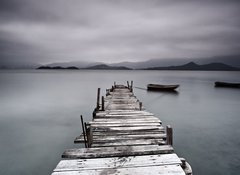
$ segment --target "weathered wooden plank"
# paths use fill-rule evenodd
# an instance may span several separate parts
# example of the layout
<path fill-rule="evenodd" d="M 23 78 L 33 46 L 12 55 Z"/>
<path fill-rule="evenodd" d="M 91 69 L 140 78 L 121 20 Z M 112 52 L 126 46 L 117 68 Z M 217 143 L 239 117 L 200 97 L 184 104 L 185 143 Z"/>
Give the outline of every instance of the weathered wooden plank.
<path fill-rule="evenodd" d="M 95 116 L 94 119 L 150 119 L 148 120 L 154 119 L 158 119 L 156 117 L 152 116 L 132 116 L 122 115 L 116 116 L 118 115 L 110 116 L 107 115 L 103 116 Z"/>
<path fill-rule="evenodd" d="M 92 127 L 92 131 L 119 131 L 123 132 L 136 131 L 141 131 L 156 130 L 160 130 L 164 128 L 161 126 L 142 126 L 126 127 L 106 127 L 102 126 L 104 127 L 98 126 L 100 127 Z"/>
<path fill-rule="evenodd" d="M 146 130 L 140 131 L 133 131 L 131 130 L 123 132 L 119 131 L 115 131 L 117 132 L 113 131 L 110 132 L 106 131 L 95 131 L 94 130 L 93 135 L 111 136 L 117 135 L 115 136 L 122 135 L 143 135 L 154 134 L 158 134 L 165 133 L 165 130 L 163 129 L 159 130 L 152 130 L 144 131 Z"/>
<path fill-rule="evenodd" d="M 105 110 L 107 111 L 100 111 L 96 114 L 100 115 L 100 114 L 104 115 L 108 114 L 115 115 L 113 114 L 120 115 L 118 114 L 122 115 L 127 114 L 125 115 L 134 114 L 146 114 L 153 115 L 155 114 L 146 111 L 142 111 L 130 110 L 113 110 L 109 111 Z"/>
<path fill-rule="evenodd" d="M 95 115 L 100 116 L 105 116 L 109 117 L 114 116 L 112 117 L 117 116 L 155 116 L 153 114 L 143 113 L 138 113 L 134 114 L 128 113 L 119 113 L 111 114 L 107 114 L 101 115 L 103 114 L 99 115 L 98 113 Z"/>
<path fill-rule="evenodd" d="M 112 142 L 98 143 L 94 143 L 94 140 L 91 146 L 94 147 L 104 147 L 121 146 L 127 146 L 144 145 L 162 145 L 167 144 L 165 143 L 167 142 L 162 139 L 140 139 L 136 140 L 123 140 Z"/>
<path fill-rule="evenodd" d="M 101 134 L 103 135 L 96 134 L 96 136 L 94 131 L 93 133 L 93 138 L 92 138 L 95 144 L 96 143 L 110 142 L 121 141 L 127 140 L 144 139 L 166 139 L 166 134 L 161 134 L 157 133 L 151 134 L 130 134 L 132 133 L 125 134 L 119 135 L 121 134 L 116 135 L 112 134 L 113 135 L 107 135 Z M 84 139 L 83 136 L 78 136 L 74 141 L 74 143 L 84 143 Z"/>
<path fill-rule="evenodd" d="M 119 109 L 126 110 L 130 109 L 139 110 L 139 107 L 137 105 L 134 107 L 124 107 L 116 106 L 112 106 L 108 107 L 110 106 L 106 107 L 106 109 Z"/>
<path fill-rule="evenodd" d="M 87 170 L 78 170 L 60 171 L 56 171 L 51 175 L 87 175 L 105 175 L 109 174 L 120 175 L 128 175 L 132 174 L 141 175 L 157 175 L 155 174 L 162 175 L 185 175 L 184 171 L 183 170 L 180 165 L 165 165 L 163 166 L 154 166 L 140 167 L 142 168 L 137 167 L 131 168 L 132 167 L 126 168 L 119 168 L 105 169 Z"/>
<path fill-rule="evenodd" d="M 73 159 L 64 160 L 60 161 L 54 171 L 59 171 L 80 170 L 80 171 L 84 170 L 103 169 L 120 168 L 139 167 L 139 168 L 143 167 L 152 166 L 156 166 L 169 165 L 176 164 L 180 165 L 182 163 L 178 156 L 176 154 L 172 153 L 173 154 L 152 155 L 135 156 L 119 157 L 104 158 L 98 159 L 99 158 L 85 159 Z"/>
<path fill-rule="evenodd" d="M 97 128 L 98 127 L 131 127 L 140 126 L 138 127 L 143 126 L 161 126 L 161 124 L 157 122 L 151 123 L 98 123 L 92 122 L 91 125 L 91 127 Z"/>
<path fill-rule="evenodd" d="M 105 136 L 93 135 L 93 142 L 96 143 L 103 143 L 125 141 L 131 140 L 132 141 L 142 139 L 166 139 L 166 134 L 153 134 L 155 135 L 151 134 L 153 135 L 126 135 L 110 136 Z"/>
<path fill-rule="evenodd" d="M 90 123 L 94 122 L 99 123 L 106 123 L 104 122 L 111 123 L 124 123 L 131 122 L 129 123 L 134 122 L 134 123 L 141 122 L 139 123 L 144 122 L 157 122 L 162 123 L 160 122 L 162 121 L 157 118 L 127 118 L 123 119 L 113 118 L 98 118 L 94 119 L 92 122 L 88 122 Z"/>
<path fill-rule="evenodd" d="M 98 136 L 116 136 L 133 135 L 148 135 L 161 134 L 165 133 L 165 131 L 163 128 L 162 130 L 144 131 L 132 131 L 126 132 L 128 131 L 123 132 L 119 131 L 115 132 L 101 131 L 95 131 L 94 130 L 93 135 Z M 74 143 L 84 143 L 84 140 L 83 135 L 81 135 L 75 138 Z"/>
<path fill-rule="evenodd" d="M 92 122 L 96 123 L 154 123 L 156 122 L 161 123 L 161 120 L 154 118 L 127 118 L 123 119 L 119 118 L 121 119 L 115 118 L 97 118 L 95 119 L 91 122 L 88 122 L 91 124 Z"/>
<path fill-rule="evenodd" d="M 65 151 L 62 156 L 62 158 L 82 159 L 87 158 L 99 158 L 114 157 L 133 156 L 147 155 L 154 154 L 166 154 L 173 153 L 173 147 L 169 145 L 149 145 L 145 146 L 128 146 L 110 147 L 90 148 L 70 149 L 65 150 Z"/>
<path fill-rule="evenodd" d="M 135 98 L 132 98 L 128 99 L 130 98 L 126 99 L 113 99 L 115 98 L 107 100 L 105 101 L 110 101 L 114 103 L 117 102 L 134 102 L 135 103 L 139 101 Z M 108 97 L 104 98 L 107 99 L 107 98 Z"/>
<path fill-rule="evenodd" d="M 153 166 L 137 168 L 123 168 L 111 169 L 107 169 L 101 170 L 103 169 L 95 170 L 76 171 L 69 171 L 55 172 L 51 174 L 53 175 L 87 175 L 103 175 L 107 174 L 124 175 L 134 174 L 139 175 L 157 175 L 155 174 L 162 175 L 185 175 L 185 174 L 182 169 L 179 165 L 166 165 L 164 166 Z"/>
<path fill-rule="evenodd" d="M 120 135 L 94 135 L 94 132 L 93 134 L 93 138 L 95 141 L 98 140 L 105 140 L 109 141 L 114 140 L 125 140 L 127 139 L 132 140 L 141 138 L 142 139 L 148 138 L 149 139 L 164 139 L 162 138 L 166 139 L 167 135 L 162 133 L 158 134 L 136 134 Z"/>

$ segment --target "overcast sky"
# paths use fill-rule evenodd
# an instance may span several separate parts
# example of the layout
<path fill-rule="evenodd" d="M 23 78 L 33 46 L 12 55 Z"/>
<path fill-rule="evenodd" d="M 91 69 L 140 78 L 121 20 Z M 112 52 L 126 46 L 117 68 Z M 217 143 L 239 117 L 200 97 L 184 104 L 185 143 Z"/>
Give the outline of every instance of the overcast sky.
<path fill-rule="evenodd" d="M 235 55 L 240 54 L 240 0 L 201 0 L 197 1 L 191 0 L 97 0 L 93 1 L 89 0 L 0 0 L 0 63 L 13 63 L 34 62 L 43 64 L 47 63 L 65 61 L 100 61 L 109 62 L 132 61 L 143 61 L 154 58 L 189 58 L 208 57 L 222 55 Z"/>

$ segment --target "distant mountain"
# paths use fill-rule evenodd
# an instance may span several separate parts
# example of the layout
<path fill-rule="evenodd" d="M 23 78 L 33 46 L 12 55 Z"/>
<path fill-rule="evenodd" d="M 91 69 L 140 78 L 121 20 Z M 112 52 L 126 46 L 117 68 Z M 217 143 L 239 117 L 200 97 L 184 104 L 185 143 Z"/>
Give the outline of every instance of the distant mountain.
<path fill-rule="evenodd" d="M 84 69 L 93 69 L 96 70 L 94 69 L 100 70 L 98 69 L 111 70 L 130 70 L 130 68 L 122 66 L 111 66 L 104 64 L 98 64 L 100 65 L 91 66 Z"/>
<path fill-rule="evenodd" d="M 54 66 L 56 67 L 45 66 L 41 66 L 36 69 L 52 69 L 50 70 L 54 69 L 56 70 L 63 69 L 74 70 L 78 70 L 79 68 L 72 66 L 68 67 Z"/>
<path fill-rule="evenodd" d="M 123 62 L 108 64 L 111 66 L 121 66 L 128 67 L 134 69 L 142 69 L 155 66 L 163 66 L 178 65 L 183 64 L 189 61 L 189 59 L 149 59 L 151 60 L 136 62 Z"/>
<path fill-rule="evenodd" d="M 145 61 L 137 62 L 125 62 L 113 63 L 109 65 L 112 66 L 123 66 L 135 69 L 142 69 L 152 67 L 164 67 L 171 66 L 176 65 L 174 66 L 182 65 L 188 62 L 194 62 L 198 64 L 202 64 L 219 63 L 223 63 L 231 66 L 240 68 L 240 55 L 232 55 L 228 56 L 216 56 L 212 57 L 194 58 L 173 58 L 151 59 Z"/>
<path fill-rule="evenodd" d="M 124 67 L 132 69 L 144 69 L 154 67 L 169 67 L 174 66 L 183 65 L 188 62 L 193 62 L 200 65 L 215 63 L 222 63 L 233 67 L 237 67 L 240 68 L 240 55 L 229 55 L 227 56 L 222 56 L 191 58 L 173 58 L 149 59 L 145 61 L 131 62 L 126 61 L 124 62 L 120 62 L 108 64 L 101 62 L 78 61 L 60 62 L 56 62 L 48 64 L 44 64 L 43 66 L 54 67 L 61 67 L 65 68 L 68 67 L 87 68 L 103 64 L 112 67 Z M 0 69 L 35 69 L 41 66 L 41 65 L 32 61 L 24 61 L 20 59 L 19 60 L 9 61 L 1 61 L 0 64 Z M 108 69 L 107 66 L 106 69 Z"/>
<path fill-rule="evenodd" d="M 44 65 L 44 66 L 57 67 L 57 66 L 64 67 L 69 67 L 73 66 L 79 68 L 84 68 L 94 66 L 100 64 L 104 64 L 101 62 L 96 62 L 80 61 L 71 61 L 69 62 L 58 62 Z"/>
<path fill-rule="evenodd" d="M 141 69 L 153 67 L 162 67 L 175 66 L 182 65 L 188 62 L 194 62 L 198 64 L 207 64 L 219 62 L 235 67 L 239 67 L 240 69 L 240 55 L 232 55 L 228 56 L 217 56 L 213 57 L 193 58 L 169 58 L 153 59 L 149 59 L 145 61 L 133 62 L 129 62 L 127 61 L 108 64 L 101 62 L 97 62 L 79 61 L 59 62 L 49 64 L 45 64 L 45 66 L 56 67 L 58 66 L 63 67 L 67 67 L 74 66 L 80 68 L 86 68 L 95 66 L 103 64 L 106 65 L 113 67 L 126 67 L 132 69 Z"/>
<path fill-rule="evenodd" d="M 200 65 L 193 62 L 189 62 L 189 63 L 183 65 L 177 66 L 160 67 L 152 67 L 144 69 L 146 70 L 197 70 L 202 71 L 200 70 L 209 71 L 240 71 L 240 68 L 233 67 L 222 63 L 213 63 Z"/>

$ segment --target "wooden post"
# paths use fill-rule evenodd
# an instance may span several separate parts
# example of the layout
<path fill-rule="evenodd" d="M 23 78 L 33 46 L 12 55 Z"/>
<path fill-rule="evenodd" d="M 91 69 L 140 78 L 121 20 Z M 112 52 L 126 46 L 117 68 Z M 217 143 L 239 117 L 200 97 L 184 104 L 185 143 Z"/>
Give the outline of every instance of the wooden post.
<path fill-rule="evenodd" d="M 180 158 L 181 162 L 182 162 L 181 166 L 182 168 L 186 168 L 186 160 L 184 158 Z"/>
<path fill-rule="evenodd" d="M 96 109 L 99 110 L 100 104 L 99 106 L 100 96 L 100 88 L 98 88 L 97 93 L 97 104 Z"/>
<path fill-rule="evenodd" d="M 131 92 L 133 92 L 133 81 L 131 81 Z"/>
<path fill-rule="evenodd" d="M 87 140 L 87 144 L 88 142 L 87 147 L 89 147 L 89 131 L 88 131 L 86 122 L 84 123 L 86 132 Z"/>
<path fill-rule="evenodd" d="M 114 80 L 114 87 L 116 87 L 116 82 Z"/>
<path fill-rule="evenodd" d="M 105 110 L 104 105 L 104 96 L 102 96 L 102 111 L 104 111 Z"/>
<path fill-rule="evenodd" d="M 110 93 L 110 89 L 106 89 L 106 95 L 107 97 Z"/>
<path fill-rule="evenodd" d="M 96 108 L 95 108 L 92 115 L 93 115 L 93 118 L 97 117 L 96 116 Z"/>
<path fill-rule="evenodd" d="M 129 85 L 129 81 L 127 81 L 127 85 L 128 89 L 130 88 Z"/>
<path fill-rule="evenodd" d="M 167 139 L 166 142 L 167 140 L 167 145 L 173 145 L 173 130 L 171 126 L 169 125 L 167 125 L 166 128 L 167 135 Z"/>
<path fill-rule="evenodd" d="M 89 130 L 89 149 L 91 147 L 93 140 L 93 136 L 92 127 L 90 125 Z"/>
<path fill-rule="evenodd" d="M 142 102 L 139 102 L 139 108 L 141 112 L 142 109 Z"/>
<path fill-rule="evenodd" d="M 86 133 L 84 128 L 84 124 L 82 115 L 80 116 L 81 120 L 82 130 L 84 138 L 85 148 L 87 148 L 87 146 Z"/>

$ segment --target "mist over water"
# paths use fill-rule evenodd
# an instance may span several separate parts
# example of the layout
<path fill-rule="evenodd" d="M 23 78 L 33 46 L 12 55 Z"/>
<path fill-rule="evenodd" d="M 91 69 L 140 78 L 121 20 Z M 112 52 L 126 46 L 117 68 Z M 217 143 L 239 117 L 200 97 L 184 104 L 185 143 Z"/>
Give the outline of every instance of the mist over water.
<path fill-rule="evenodd" d="M 222 175 L 228 174 L 232 175 L 240 174 L 240 126 L 240 89 L 222 88 L 214 88 L 214 81 L 233 81 L 240 82 L 240 72 L 223 72 L 159 71 L 100 71 L 86 70 L 72 71 L 31 70 L 27 71 L 0 71 L 0 136 L 1 140 L 0 145 L 1 152 L 0 165 L 0 174 L 10 175 L 11 174 L 50 174 L 61 158 L 61 155 L 65 149 L 81 147 L 82 145 L 73 144 L 74 139 L 81 133 L 79 114 L 82 114 L 86 122 L 92 119 L 92 112 L 96 104 L 96 96 L 97 88 L 101 87 L 101 92 L 105 95 L 105 89 L 111 87 L 114 81 L 120 84 L 126 84 L 127 80 L 134 80 L 134 92 L 138 99 L 143 102 L 143 106 L 149 111 L 153 113 L 161 119 L 164 125 L 170 124 L 173 128 L 175 152 L 181 157 L 185 157 L 191 165 L 193 169 L 194 174 L 203 175 L 211 175 L 215 174 Z M 144 89 L 148 83 L 177 84 L 181 84 L 178 93 L 149 92 Z"/>

